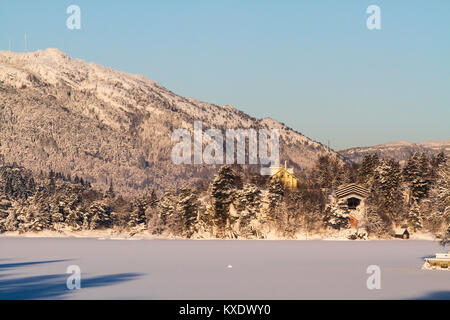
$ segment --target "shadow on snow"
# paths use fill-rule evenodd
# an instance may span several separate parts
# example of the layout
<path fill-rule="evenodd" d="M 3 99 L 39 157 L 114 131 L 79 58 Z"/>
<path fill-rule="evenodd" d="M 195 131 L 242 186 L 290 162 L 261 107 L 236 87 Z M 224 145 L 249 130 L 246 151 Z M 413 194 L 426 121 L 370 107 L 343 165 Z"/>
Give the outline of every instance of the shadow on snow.
<path fill-rule="evenodd" d="M 63 298 L 68 294 L 74 292 L 66 288 L 66 282 L 70 274 L 57 274 L 33 276 L 15 278 L 11 278 L 12 274 L 0 274 L 0 300 L 17 300 L 40 299 L 59 299 Z M 87 278 L 81 278 L 81 289 L 114 285 L 122 282 L 134 280 L 142 275 L 138 273 L 120 273 Z M 55 263 L 68 260 L 52 260 L 48 261 L 42 261 L 2 264 L 0 264 L 0 271 L 17 268 L 42 264 L 51 263 Z"/>

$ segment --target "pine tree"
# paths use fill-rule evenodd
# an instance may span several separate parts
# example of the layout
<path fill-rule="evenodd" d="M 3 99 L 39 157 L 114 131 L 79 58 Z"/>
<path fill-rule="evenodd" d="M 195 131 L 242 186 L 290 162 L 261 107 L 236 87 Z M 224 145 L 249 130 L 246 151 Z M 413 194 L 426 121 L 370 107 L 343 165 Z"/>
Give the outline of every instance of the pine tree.
<path fill-rule="evenodd" d="M 11 202 L 3 195 L 4 196 L 0 196 L 0 233 L 7 231 L 5 226 L 6 224 L 6 219 L 7 219 L 9 214 L 9 210 L 8 210 L 11 206 Z"/>
<path fill-rule="evenodd" d="M 365 226 L 368 233 L 368 234 L 372 234 L 378 236 L 383 236 L 388 234 L 389 232 L 389 225 L 378 212 L 376 209 L 372 208 L 368 208 L 366 215 L 366 219 Z"/>
<path fill-rule="evenodd" d="M 82 214 L 75 210 L 70 210 L 70 211 L 66 218 L 66 224 L 74 231 L 78 231 L 82 229 Z"/>
<path fill-rule="evenodd" d="M 167 224 L 169 219 L 169 217 L 174 216 L 176 212 L 177 198 L 174 190 L 172 189 L 168 189 L 163 195 L 160 200 L 158 204 L 158 215 L 161 220 L 161 222 L 163 226 Z"/>
<path fill-rule="evenodd" d="M 434 220 L 434 223 L 444 229 L 450 228 L 450 160 L 446 160 L 445 162 L 440 163 L 436 171 L 436 181 L 433 187 L 430 192 L 430 196 L 432 204 L 432 208 Z"/>
<path fill-rule="evenodd" d="M 158 202 L 158 199 L 156 193 L 154 189 L 152 189 L 149 199 L 148 204 L 149 206 L 154 208 L 154 206 L 155 208 Z"/>
<path fill-rule="evenodd" d="M 319 157 L 314 166 L 311 173 L 311 177 L 316 185 L 320 187 L 329 189 L 334 188 L 338 186 L 342 183 L 343 179 L 343 168 L 338 158 L 333 156 L 328 155 L 324 155 Z"/>
<path fill-rule="evenodd" d="M 335 229 L 349 228 L 350 225 L 349 220 L 350 216 L 348 212 L 346 202 L 341 199 L 336 203 L 334 203 L 327 206 L 325 212 L 325 224 Z"/>
<path fill-rule="evenodd" d="M 90 215 L 89 224 L 90 229 L 92 230 L 110 227 L 111 223 L 111 217 L 110 219 L 111 209 L 108 204 L 107 204 L 102 201 L 96 201 L 91 204 L 91 205 L 88 210 Z"/>
<path fill-rule="evenodd" d="M 415 232 L 422 229 L 423 227 L 423 223 L 420 211 L 420 208 L 417 202 L 414 202 L 409 213 L 408 218 L 408 223 L 409 225 L 413 230 Z"/>
<path fill-rule="evenodd" d="M 412 199 L 415 201 L 419 201 L 427 196 L 428 194 L 430 182 L 429 181 L 429 164 L 428 159 L 425 154 L 414 153 L 409 159 L 403 171 L 404 181 L 409 184 L 411 189 Z"/>
<path fill-rule="evenodd" d="M 199 205 L 195 190 L 189 187 L 184 187 L 179 190 L 178 197 L 177 210 L 180 216 L 182 217 L 183 227 L 182 235 L 190 238 L 194 233 L 198 215 L 198 209 Z"/>
<path fill-rule="evenodd" d="M 378 166 L 380 161 L 378 156 L 375 152 L 374 154 L 371 154 L 365 155 L 358 170 L 358 181 L 363 184 L 369 184 L 370 180 L 375 176 L 375 171 Z"/>
<path fill-rule="evenodd" d="M 301 197 L 300 193 L 296 190 L 292 191 L 287 190 L 284 196 L 283 201 L 284 206 L 283 207 L 277 218 L 280 219 L 280 224 L 282 227 L 282 232 L 283 236 L 290 238 L 294 238 L 300 226 L 301 220 Z"/>
<path fill-rule="evenodd" d="M 62 206 L 60 206 L 59 202 L 56 204 L 51 205 L 50 216 L 52 226 L 55 230 L 59 230 L 62 225 L 62 224 L 64 221 L 64 207 Z"/>
<path fill-rule="evenodd" d="M 82 230 L 90 230 L 90 213 L 88 212 L 83 212 L 82 218 L 83 220 L 82 226 Z"/>
<path fill-rule="evenodd" d="M 132 228 L 146 223 L 146 211 L 148 204 L 148 202 L 146 198 L 141 198 L 135 200 L 132 205 L 132 210 L 129 217 L 128 226 Z"/>
<path fill-rule="evenodd" d="M 380 197 L 379 197 L 377 205 L 379 210 L 389 214 L 390 218 L 398 219 L 402 210 L 402 194 L 401 190 L 402 184 L 402 177 L 399 163 L 391 159 L 383 160 L 375 170 L 376 174 L 375 175 L 374 187 L 378 189 Z"/>
<path fill-rule="evenodd" d="M 241 235 L 247 238 L 252 237 L 256 235 L 256 230 L 254 226 L 256 221 L 256 215 L 260 212 L 261 206 L 261 192 L 258 187 L 252 184 L 246 184 L 243 189 L 238 191 L 236 197 L 236 208 L 239 212 L 239 228 Z"/>
<path fill-rule="evenodd" d="M 284 194 L 284 189 L 283 184 L 279 178 L 278 177 L 274 177 L 269 180 L 268 187 L 268 192 L 269 208 L 272 209 L 281 201 Z"/>
<path fill-rule="evenodd" d="M 116 197 L 113 185 L 113 181 L 111 179 L 110 184 L 108 190 L 106 193 L 106 197 L 112 199 Z M 82 184 L 84 184 L 83 182 Z"/>
<path fill-rule="evenodd" d="M 447 158 L 444 152 L 442 151 L 441 150 L 438 154 L 434 155 L 433 154 L 429 160 L 430 165 L 432 169 L 436 169 L 440 167 L 441 165 L 446 163 L 447 159 Z"/>
<path fill-rule="evenodd" d="M 33 218 L 29 228 L 30 231 L 42 231 L 48 229 L 51 225 L 51 221 L 50 216 L 45 212 L 41 212 L 43 213 L 38 213 L 33 215 Z"/>
<path fill-rule="evenodd" d="M 235 196 L 236 191 L 235 186 L 235 182 L 237 178 L 231 167 L 226 165 L 221 167 L 212 184 L 211 188 L 211 192 L 213 203 L 212 202 L 214 214 L 216 224 L 219 230 L 219 237 L 223 236 L 229 215 L 229 207 Z"/>
<path fill-rule="evenodd" d="M 158 234 L 162 232 L 162 222 L 158 213 L 158 199 L 155 190 L 153 189 L 151 193 L 148 201 L 148 205 L 146 209 L 145 213 L 147 228 L 153 232 Z"/>
<path fill-rule="evenodd" d="M 18 222 L 16 214 L 17 213 L 13 210 L 11 210 L 5 222 L 5 230 L 8 231 L 16 231 L 18 227 Z"/>
<path fill-rule="evenodd" d="M 343 184 L 356 183 L 359 179 L 359 165 L 354 163 L 345 163 L 343 167 L 343 175 L 342 182 Z"/>

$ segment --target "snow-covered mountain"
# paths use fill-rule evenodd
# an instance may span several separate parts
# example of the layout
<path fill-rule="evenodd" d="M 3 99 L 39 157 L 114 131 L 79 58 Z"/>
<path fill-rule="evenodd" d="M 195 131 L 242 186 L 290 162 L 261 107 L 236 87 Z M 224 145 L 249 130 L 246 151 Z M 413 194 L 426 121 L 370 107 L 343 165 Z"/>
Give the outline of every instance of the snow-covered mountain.
<path fill-rule="evenodd" d="M 416 143 L 405 141 L 398 141 L 366 147 L 360 147 L 337 150 L 342 156 L 355 162 L 360 162 L 366 154 L 377 153 L 383 158 L 392 158 L 400 162 L 408 160 L 409 157 L 416 152 L 425 153 L 429 155 L 436 154 L 442 151 L 448 156 L 450 153 L 450 140 L 435 140 L 431 141 L 428 141 Z"/>
<path fill-rule="evenodd" d="M 125 73 L 70 57 L 56 48 L 27 53 L 0 52 L 0 152 L 8 163 L 16 162 L 37 172 L 52 170 L 86 178 L 96 187 L 105 189 L 112 179 L 117 192 L 128 194 L 155 187 L 160 190 L 169 186 L 176 187 L 195 180 L 210 177 L 217 167 L 204 165 L 174 165 L 170 158 L 172 148 L 171 135 L 175 128 L 193 129 L 194 120 L 203 121 L 204 128 L 263 128 L 280 130 L 280 161 L 286 160 L 297 170 L 308 169 L 321 153 L 335 153 L 324 146 L 272 119 L 256 119 L 230 106 L 220 106 L 179 96 L 144 76 Z"/>

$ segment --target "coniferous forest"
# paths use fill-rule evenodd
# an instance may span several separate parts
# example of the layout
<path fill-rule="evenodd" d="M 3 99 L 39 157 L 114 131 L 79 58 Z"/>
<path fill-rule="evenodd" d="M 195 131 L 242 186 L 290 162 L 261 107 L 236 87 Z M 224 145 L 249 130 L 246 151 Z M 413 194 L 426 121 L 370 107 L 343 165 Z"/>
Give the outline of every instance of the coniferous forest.
<path fill-rule="evenodd" d="M 256 168 L 239 166 L 222 166 L 212 181 L 205 181 L 175 189 L 169 189 L 159 195 L 152 189 L 145 196 L 125 197 L 115 193 L 113 180 L 107 190 L 95 190 L 85 178 L 51 170 L 35 175 L 28 169 L 15 164 L 4 164 L 0 169 L 0 232 L 14 232 L 23 233 L 49 230 L 63 232 L 68 231 L 112 230 L 132 236 L 143 232 L 158 237 L 246 239 L 297 239 L 299 233 L 306 235 L 319 235 L 324 232 L 339 232 L 350 229 L 350 217 L 347 205 L 335 200 L 335 191 L 342 184 L 357 183 L 371 191 L 366 201 L 365 216 L 354 233 L 348 233 L 349 239 L 392 238 L 395 226 L 407 227 L 412 233 L 427 232 L 448 243 L 450 234 L 450 162 L 443 153 L 430 156 L 416 152 L 403 164 L 391 159 L 381 159 L 375 154 L 366 155 L 360 164 L 342 161 L 334 156 L 326 155 L 319 157 L 312 170 L 305 173 L 296 173 L 300 180 L 297 190 L 285 189 L 279 179 L 258 175 Z M 364 230 L 364 235 L 358 230 Z"/>

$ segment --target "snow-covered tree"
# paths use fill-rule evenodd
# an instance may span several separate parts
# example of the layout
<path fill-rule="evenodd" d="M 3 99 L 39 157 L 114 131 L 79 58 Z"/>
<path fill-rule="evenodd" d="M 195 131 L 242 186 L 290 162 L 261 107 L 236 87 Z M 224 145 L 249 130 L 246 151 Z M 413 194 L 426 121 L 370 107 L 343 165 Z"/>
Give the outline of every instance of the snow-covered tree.
<path fill-rule="evenodd" d="M 82 226 L 82 230 L 90 230 L 90 213 L 88 212 L 83 212 L 82 218 L 83 220 Z"/>
<path fill-rule="evenodd" d="M 252 184 L 246 184 L 243 189 L 238 191 L 236 197 L 237 198 L 236 205 L 236 209 L 238 210 L 239 218 L 239 229 L 241 233 L 241 236 L 250 237 L 256 235 L 255 223 L 257 216 L 261 209 L 261 192 L 258 187 Z"/>
<path fill-rule="evenodd" d="M 8 217 L 9 213 L 9 209 L 11 206 L 11 202 L 5 197 L 7 196 L 0 196 L 0 233 L 5 232 L 6 230 L 6 220 Z"/>
<path fill-rule="evenodd" d="M 431 157 L 430 162 L 431 166 L 433 167 L 437 167 L 441 166 L 441 165 L 446 163 L 447 159 L 447 158 L 444 152 L 442 151 L 441 151 L 436 155 Z"/>
<path fill-rule="evenodd" d="M 437 169 L 436 176 L 436 181 L 433 187 L 430 192 L 430 196 L 432 205 L 432 216 L 434 224 L 440 226 L 444 231 L 450 227 L 450 160 L 446 160 L 445 162 L 441 162 Z"/>
<path fill-rule="evenodd" d="M 78 231 L 82 229 L 83 217 L 82 212 L 80 212 L 77 210 L 70 210 L 68 215 L 67 215 L 65 223 L 69 227 L 74 231 Z"/>
<path fill-rule="evenodd" d="M 378 155 L 376 153 L 372 154 L 365 155 L 362 161 L 358 171 L 358 179 L 360 183 L 365 184 L 369 184 L 370 182 L 373 178 L 375 174 L 375 171 L 379 164 L 379 159 Z"/>
<path fill-rule="evenodd" d="M 64 221 L 64 207 L 59 204 L 55 205 L 54 205 L 51 207 L 50 216 L 53 229 L 54 228 L 58 230 L 61 226 L 62 228 L 62 224 Z"/>
<path fill-rule="evenodd" d="M 429 174 L 430 174 L 429 167 L 429 160 L 425 154 L 414 153 L 408 160 L 406 165 L 403 170 L 404 181 L 410 185 L 412 198 L 415 201 L 419 201 L 427 196 L 429 189 L 430 185 Z"/>
<path fill-rule="evenodd" d="M 106 203 L 101 200 L 93 202 L 90 206 L 88 210 L 90 214 L 89 225 L 90 229 L 92 230 L 110 227 L 111 223 L 111 217 L 110 219 L 111 210 L 110 206 Z"/>
<path fill-rule="evenodd" d="M 325 221 L 327 225 L 335 229 L 349 228 L 350 224 L 350 215 L 347 209 L 347 206 L 344 200 L 340 199 L 338 202 L 327 205 L 325 212 Z"/>
<path fill-rule="evenodd" d="M 366 230 L 367 230 L 368 234 L 372 235 L 381 236 L 387 235 L 389 232 L 389 225 L 378 212 L 376 209 L 372 208 L 368 208 L 364 222 Z"/>
<path fill-rule="evenodd" d="M 132 228 L 146 223 L 146 210 L 149 204 L 147 198 L 144 197 L 142 198 L 135 199 L 131 205 L 131 212 L 129 216 L 128 226 Z"/>
<path fill-rule="evenodd" d="M 211 186 L 212 206 L 215 222 L 218 228 L 219 236 L 225 231 L 225 227 L 229 216 L 229 207 L 231 203 L 235 197 L 236 189 L 236 182 L 237 178 L 236 175 L 229 165 L 225 165 L 220 168 L 218 173 L 215 178 Z"/>
<path fill-rule="evenodd" d="M 16 231 L 18 227 L 18 222 L 15 210 L 10 210 L 9 213 L 8 217 L 6 218 L 5 225 L 5 230 L 8 231 Z"/>
<path fill-rule="evenodd" d="M 343 167 L 340 160 L 337 157 L 326 154 L 319 157 L 314 166 L 311 173 L 311 177 L 315 184 L 323 188 L 328 188 L 326 189 L 334 188 L 338 186 L 342 183 L 343 177 Z"/>
<path fill-rule="evenodd" d="M 284 194 L 284 187 L 282 181 L 276 176 L 269 180 L 268 187 L 268 192 L 269 208 L 272 209 L 281 201 Z"/>
<path fill-rule="evenodd" d="M 162 225 L 166 225 L 168 221 L 169 217 L 173 216 L 176 212 L 177 198 L 174 190 L 172 189 L 168 189 L 162 196 L 158 204 L 158 216 L 161 221 Z"/>
<path fill-rule="evenodd" d="M 421 216 L 420 207 L 418 203 L 414 202 L 408 215 L 408 223 L 409 225 L 414 231 L 415 232 L 422 229 L 423 227 L 423 221 Z"/>
<path fill-rule="evenodd" d="M 115 194 L 113 183 L 112 179 L 111 181 L 110 179 L 110 184 L 108 189 L 105 194 L 105 197 L 110 198 L 115 198 L 116 195 Z"/>
<path fill-rule="evenodd" d="M 379 193 L 376 205 L 377 211 L 381 211 L 388 215 L 392 219 L 396 220 L 401 218 L 402 206 L 403 205 L 401 187 L 402 189 L 402 177 L 399 163 L 391 159 L 387 159 L 382 161 L 376 169 L 375 172 L 375 178 L 373 186 L 376 190 L 374 191 Z"/>
<path fill-rule="evenodd" d="M 194 234 L 195 230 L 195 226 L 197 222 L 198 213 L 198 209 L 199 205 L 197 196 L 195 190 L 189 187 L 184 187 L 180 189 L 178 194 L 177 211 L 181 218 L 182 226 L 182 235 L 190 238 Z"/>

